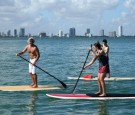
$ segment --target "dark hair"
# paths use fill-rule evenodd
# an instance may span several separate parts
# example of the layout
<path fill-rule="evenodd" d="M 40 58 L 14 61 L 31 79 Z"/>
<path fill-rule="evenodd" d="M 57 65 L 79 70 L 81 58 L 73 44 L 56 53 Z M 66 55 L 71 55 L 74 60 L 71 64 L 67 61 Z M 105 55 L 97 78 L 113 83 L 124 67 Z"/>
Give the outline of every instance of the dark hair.
<path fill-rule="evenodd" d="M 98 49 L 101 49 L 101 44 L 98 42 L 97 42 L 93 45 L 96 47 L 98 47 Z"/>
<path fill-rule="evenodd" d="M 102 42 L 107 43 L 107 40 L 105 39 L 104 38 Z"/>

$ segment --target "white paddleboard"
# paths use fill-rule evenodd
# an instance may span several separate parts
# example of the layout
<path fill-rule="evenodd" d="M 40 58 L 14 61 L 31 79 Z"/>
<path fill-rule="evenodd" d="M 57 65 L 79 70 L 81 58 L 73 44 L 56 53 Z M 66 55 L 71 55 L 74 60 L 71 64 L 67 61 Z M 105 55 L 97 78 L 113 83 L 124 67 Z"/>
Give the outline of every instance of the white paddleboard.
<path fill-rule="evenodd" d="M 38 85 L 38 87 L 37 88 L 33 88 L 30 86 L 26 85 L 22 85 L 20 86 L 0 86 L 0 91 L 33 91 L 44 90 L 48 90 L 61 89 L 62 87 L 63 86 L 59 86 L 45 85 Z"/>
<path fill-rule="evenodd" d="M 135 80 L 135 77 L 113 77 L 107 78 L 106 76 L 105 80 L 108 81 L 119 81 L 128 80 L 126 81 L 131 80 Z M 81 80 L 94 80 L 92 81 L 97 80 L 98 80 L 97 77 L 90 78 L 86 78 L 80 77 L 82 78 L 79 78 Z M 75 80 L 77 80 L 78 78 L 79 77 L 68 77 L 68 79 Z"/>

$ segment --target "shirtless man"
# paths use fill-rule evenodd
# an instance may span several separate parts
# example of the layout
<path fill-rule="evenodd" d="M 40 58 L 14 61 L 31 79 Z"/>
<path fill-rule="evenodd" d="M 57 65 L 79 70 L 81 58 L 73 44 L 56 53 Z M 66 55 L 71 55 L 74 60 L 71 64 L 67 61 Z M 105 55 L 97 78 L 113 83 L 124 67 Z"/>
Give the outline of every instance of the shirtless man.
<path fill-rule="evenodd" d="M 107 41 L 108 40 L 104 39 L 103 39 L 102 43 L 103 41 L 102 47 L 104 51 L 105 52 L 107 57 L 108 57 L 108 62 L 109 60 L 109 47 L 107 43 Z M 108 78 L 110 78 L 110 70 L 109 73 L 107 73 Z"/>
<path fill-rule="evenodd" d="M 27 51 L 28 52 L 30 57 L 30 61 L 32 64 L 29 63 L 29 71 L 32 81 L 31 87 L 36 88 L 38 87 L 37 80 L 37 75 L 35 69 L 37 68 L 33 65 L 37 65 L 36 64 L 40 56 L 39 50 L 38 47 L 33 43 L 35 42 L 33 38 L 34 37 L 30 37 L 27 42 L 28 42 L 28 44 L 22 51 L 15 55 L 18 56 L 23 54 Z"/>

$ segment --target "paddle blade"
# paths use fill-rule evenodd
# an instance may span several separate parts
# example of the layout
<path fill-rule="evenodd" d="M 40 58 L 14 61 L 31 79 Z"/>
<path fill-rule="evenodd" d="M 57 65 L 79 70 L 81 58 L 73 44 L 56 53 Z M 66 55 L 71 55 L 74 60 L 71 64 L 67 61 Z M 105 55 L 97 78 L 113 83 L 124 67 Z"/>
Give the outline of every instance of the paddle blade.
<path fill-rule="evenodd" d="M 67 88 L 67 85 L 61 81 L 60 82 L 65 89 Z"/>

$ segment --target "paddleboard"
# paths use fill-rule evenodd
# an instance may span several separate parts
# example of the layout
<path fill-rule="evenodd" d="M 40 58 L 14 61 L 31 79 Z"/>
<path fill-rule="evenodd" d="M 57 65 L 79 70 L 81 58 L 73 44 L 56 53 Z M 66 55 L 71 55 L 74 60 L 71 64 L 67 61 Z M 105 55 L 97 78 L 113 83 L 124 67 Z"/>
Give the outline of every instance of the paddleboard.
<path fill-rule="evenodd" d="M 62 88 L 62 86 L 58 86 L 44 85 L 38 85 L 38 88 L 33 88 L 27 85 L 22 85 L 20 86 L 0 86 L 0 91 L 32 91 L 45 90 L 51 90 L 58 89 Z"/>
<path fill-rule="evenodd" d="M 135 77 L 113 77 L 107 78 L 106 76 L 105 81 L 120 81 L 127 80 L 125 81 L 131 80 L 135 80 Z M 90 78 L 86 78 L 80 77 L 82 78 L 79 78 L 81 80 L 90 80 L 94 81 L 98 80 L 97 77 Z M 68 79 L 75 80 L 77 80 L 78 78 L 79 77 L 68 77 Z"/>
<path fill-rule="evenodd" d="M 94 94 L 45 94 L 48 96 L 53 98 L 64 99 L 82 99 L 97 100 L 103 100 L 118 99 L 135 99 L 135 94 L 107 94 L 107 96 L 105 97 L 99 97 L 98 95 Z"/>

